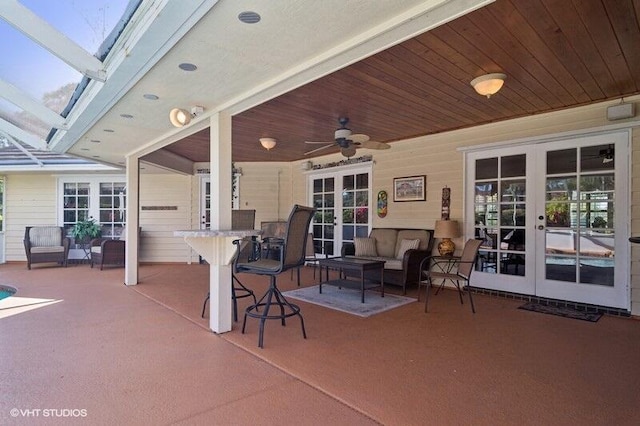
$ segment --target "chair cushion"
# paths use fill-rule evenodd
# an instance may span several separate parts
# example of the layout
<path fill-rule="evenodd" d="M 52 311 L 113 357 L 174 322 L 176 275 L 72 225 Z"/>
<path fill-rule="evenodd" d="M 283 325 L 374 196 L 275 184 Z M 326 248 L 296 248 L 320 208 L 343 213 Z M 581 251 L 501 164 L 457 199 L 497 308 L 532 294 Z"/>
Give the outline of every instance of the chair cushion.
<path fill-rule="evenodd" d="M 416 249 L 419 247 L 420 241 L 419 239 L 402 239 L 396 255 L 397 260 L 398 259 L 403 259 L 405 252 L 409 250 Z"/>
<path fill-rule="evenodd" d="M 376 238 L 369 238 L 356 237 L 354 240 L 355 252 L 355 256 L 362 256 L 366 257 L 373 256 L 377 256 L 376 242 Z"/>
<path fill-rule="evenodd" d="M 60 252 L 60 253 L 64 252 L 64 246 L 42 246 L 38 247 L 31 247 L 31 253 L 56 253 Z"/>
<path fill-rule="evenodd" d="M 29 236 L 31 247 L 38 247 L 59 246 L 61 243 L 61 228 L 56 226 L 44 226 L 40 227 L 34 227 L 29 230 Z"/>
<path fill-rule="evenodd" d="M 91 253 L 100 254 L 101 254 L 101 246 L 92 246 L 91 249 Z"/>

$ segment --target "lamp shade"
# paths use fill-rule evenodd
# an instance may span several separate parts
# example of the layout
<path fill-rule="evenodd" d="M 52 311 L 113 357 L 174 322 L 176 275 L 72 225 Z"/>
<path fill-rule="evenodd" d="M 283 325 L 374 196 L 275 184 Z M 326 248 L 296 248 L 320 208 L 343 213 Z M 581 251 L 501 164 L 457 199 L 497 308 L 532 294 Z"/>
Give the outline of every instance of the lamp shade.
<path fill-rule="evenodd" d="M 460 236 L 459 231 L 458 222 L 453 220 L 437 220 L 435 225 L 434 236 L 436 238 L 456 238 Z"/>
<path fill-rule="evenodd" d="M 175 108 L 170 111 L 169 119 L 172 125 L 176 127 L 182 127 L 188 124 L 191 120 L 191 114 L 187 111 L 183 109 Z"/>
<path fill-rule="evenodd" d="M 507 75 L 500 73 L 493 73 L 477 77 L 470 82 L 478 94 L 489 97 L 499 91 L 503 85 Z"/>
<path fill-rule="evenodd" d="M 267 150 L 269 150 L 275 147 L 277 142 L 276 141 L 274 138 L 260 138 L 259 140 L 262 146 Z"/>

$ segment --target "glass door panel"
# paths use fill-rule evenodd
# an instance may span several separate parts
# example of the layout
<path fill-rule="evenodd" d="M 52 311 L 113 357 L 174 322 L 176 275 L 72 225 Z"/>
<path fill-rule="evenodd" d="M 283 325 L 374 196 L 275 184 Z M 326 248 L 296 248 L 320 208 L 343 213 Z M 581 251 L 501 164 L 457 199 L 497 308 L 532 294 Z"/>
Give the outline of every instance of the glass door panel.
<path fill-rule="evenodd" d="M 496 280 L 496 275 L 501 276 L 524 277 L 528 266 L 526 251 L 526 226 L 529 221 L 527 217 L 527 155 L 513 150 L 486 158 L 479 158 L 474 161 L 473 166 L 475 179 L 474 186 L 475 237 L 483 240 L 479 253 L 479 262 L 475 265 L 482 281 L 509 291 L 518 292 L 525 292 L 530 284 L 521 278 L 514 280 Z"/>
<path fill-rule="evenodd" d="M 313 180 L 313 205 L 316 210 L 313 221 L 313 227 L 314 247 L 316 254 L 324 254 L 327 256 L 334 256 L 335 250 L 335 222 L 336 218 L 335 211 L 335 177 L 320 177 Z"/>
<path fill-rule="evenodd" d="M 616 189 L 616 174 L 615 145 L 608 143 L 582 146 L 568 150 L 547 150 L 546 188 L 545 203 L 546 228 L 544 234 L 544 277 L 539 290 L 553 298 L 572 290 L 580 295 L 581 301 L 610 305 L 601 300 L 607 288 L 614 289 L 616 280 L 616 212 L 614 203 L 620 191 Z M 613 290 L 609 296 L 612 301 L 619 298 Z M 558 156 L 563 159 L 560 164 L 557 160 Z M 555 172 L 563 174 L 556 177 Z"/>
<path fill-rule="evenodd" d="M 536 270 L 536 294 L 544 297 L 628 309 L 629 305 L 628 282 L 629 278 L 628 213 L 615 207 L 628 206 L 628 162 L 624 153 L 628 151 L 628 135 L 625 131 L 538 145 L 538 157 L 541 161 L 537 181 L 543 189 L 536 205 L 544 206 L 538 212 L 543 220 L 536 221 L 536 251 L 538 260 Z"/>

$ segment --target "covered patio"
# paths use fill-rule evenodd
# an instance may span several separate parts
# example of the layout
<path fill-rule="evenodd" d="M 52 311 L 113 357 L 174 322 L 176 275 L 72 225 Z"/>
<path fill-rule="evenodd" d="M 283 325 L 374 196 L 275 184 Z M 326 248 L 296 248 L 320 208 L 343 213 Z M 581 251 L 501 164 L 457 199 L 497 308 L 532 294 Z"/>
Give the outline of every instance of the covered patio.
<path fill-rule="evenodd" d="M 461 306 L 454 291 L 445 291 L 430 299 L 428 315 L 422 303 L 412 303 L 367 319 L 301 302 L 309 339 L 303 339 L 295 319 L 285 328 L 274 322 L 266 325 L 264 350 L 257 347 L 257 323 L 248 322 L 246 335 L 240 333 L 241 323 L 234 323 L 232 332 L 216 335 L 208 330 L 208 318 L 200 318 L 202 303 L 208 289 L 208 266 L 179 264 L 141 265 L 139 286 L 123 286 L 123 269 L 91 270 L 86 264 L 64 268 L 38 267 L 29 272 L 22 262 L 0 265 L 1 283 L 18 288 L 18 294 L 0 302 L 1 357 L 0 380 L 5 390 L 0 398 L 0 423 L 42 422 L 33 409 L 85 410 L 82 422 L 93 424 L 166 424 L 412 424 L 637 424 L 640 413 L 637 397 L 640 379 L 637 355 L 640 349 L 640 324 L 634 319 L 605 315 L 596 323 L 519 310 L 522 300 L 475 295 L 477 312 L 474 316 L 466 304 Z M 242 275 L 243 282 L 260 293 L 266 288 L 266 279 Z M 279 285 L 286 290 L 297 286 L 287 272 L 279 277 Z M 303 287 L 315 283 L 311 268 L 302 271 Z M 69 423 L 69 418 L 49 418 L 50 423 Z M 9 307 L 8 302 L 28 304 L 24 308 Z"/>

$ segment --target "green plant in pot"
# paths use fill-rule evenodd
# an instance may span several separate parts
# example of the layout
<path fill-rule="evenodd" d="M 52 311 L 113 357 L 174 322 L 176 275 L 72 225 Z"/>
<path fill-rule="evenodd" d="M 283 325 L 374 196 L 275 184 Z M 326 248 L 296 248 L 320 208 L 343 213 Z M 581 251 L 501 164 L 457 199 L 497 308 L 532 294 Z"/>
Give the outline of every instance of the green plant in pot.
<path fill-rule="evenodd" d="M 79 244 L 85 244 L 89 243 L 92 239 L 97 238 L 101 236 L 101 229 L 100 224 L 96 223 L 94 219 L 89 219 L 87 220 L 79 221 L 72 227 L 71 233 L 75 240 Z"/>

